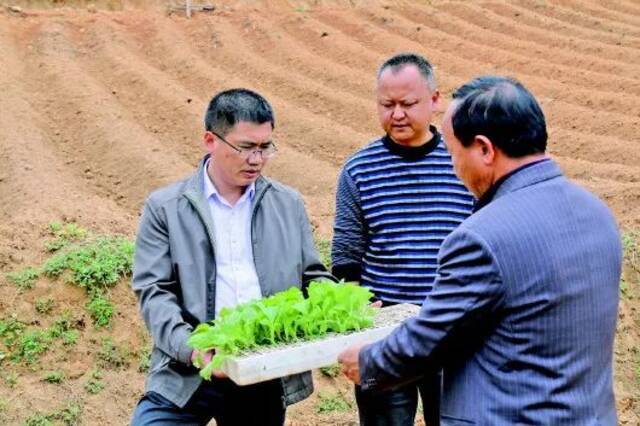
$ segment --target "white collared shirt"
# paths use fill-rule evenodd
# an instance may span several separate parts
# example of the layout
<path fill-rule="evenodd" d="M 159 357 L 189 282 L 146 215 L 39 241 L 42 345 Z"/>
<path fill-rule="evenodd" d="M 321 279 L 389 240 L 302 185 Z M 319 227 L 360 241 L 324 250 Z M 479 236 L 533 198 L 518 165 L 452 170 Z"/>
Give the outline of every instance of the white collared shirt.
<path fill-rule="evenodd" d="M 262 294 L 254 262 L 251 239 L 251 216 L 253 200 L 255 193 L 255 182 L 247 187 L 243 195 L 233 206 L 218 193 L 207 172 L 210 158 L 204 166 L 204 191 L 213 220 L 215 242 L 216 284 L 215 314 L 216 318 L 223 307 L 232 307 L 238 304 L 261 298 Z"/>

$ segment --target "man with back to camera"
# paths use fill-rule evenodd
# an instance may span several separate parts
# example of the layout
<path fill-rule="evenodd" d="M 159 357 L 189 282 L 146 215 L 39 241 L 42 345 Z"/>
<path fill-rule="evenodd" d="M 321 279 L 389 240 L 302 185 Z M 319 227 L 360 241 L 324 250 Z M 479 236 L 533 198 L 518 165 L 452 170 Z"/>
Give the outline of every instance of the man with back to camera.
<path fill-rule="evenodd" d="M 432 116 L 439 103 L 439 96 L 432 67 L 422 56 L 409 53 L 395 55 L 384 62 L 378 72 L 376 89 L 378 116 L 386 136 L 372 142 L 356 153 L 347 161 L 339 177 L 336 200 L 336 214 L 332 249 L 333 273 L 336 277 L 358 282 L 372 290 L 376 298 L 386 306 L 397 303 L 410 303 L 421 305 L 431 289 L 436 270 L 436 254 L 444 238 L 470 214 L 473 202 L 472 196 L 455 175 L 450 155 L 437 129 L 431 124 Z M 419 392 L 423 402 L 425 423 L 430 426 L 438 424 L 440 375 L 435 372 L 415 383 L 385 392 L 367 392 L 356 386 L 356 392 L 360 421 L 363 426 L 388 425 L 414 425 Z"/>
<path fill-rule="evenodd" d="M 617 225 L 607 206 L 593 195 L 565 178 L 556 164 L 545 155 L 547 134 L 544 116 L 536 100 L 517 80 L 490 76 L 475 79 L 456 90 L 443 120 L 443 130 L 458 176 L 479 199 L 474 213 L 447 237 L 440 250 L 437 280 L 418 316 L 405 322 L 386 339 L 367 346 L 355 345 L 343 352 L 339 358 L 348 377 L 368 389 L 385 388 L 413 381 L 433 370 L 444 367 L 441 425 L 617 425 L 612 375 L 612 357 L 619 293 L 622 253 Z"/>
<path fill-rule="evenodd" d="M 274 118 L 272 108 L 262 96 L 247 89 L 232 89 L 217 94 L 210 102 L 205 117 L 204 144 L 208 153 L 190 178 L 153 192 L 146 201 L 137 236 L 132 286 L 139 300 L 141 312 L 154 343 L 144 394 L 133 414 L 132 425 L 206 425 L 213 417 L 218 426 L 243 425 L 280 425 L 284 423 L 286 406 L 308 397 L 314 389 L 309 372 L 247 386 L 238 386 L 219 373 L 210 381 L 203 381 L 192 363 L 199 355 L 209 362 L 212 353 L 199 354 L 187 345 L 187 339 L 197 324 L 214 319 L 221 309 L 270 295 L 321 277 L 332 278 L 320 261 L 314 245 L 310 224 L 300 195 L 289 187 L 261 176 L 262 170 L 276 150 L 272 137 Z"/>

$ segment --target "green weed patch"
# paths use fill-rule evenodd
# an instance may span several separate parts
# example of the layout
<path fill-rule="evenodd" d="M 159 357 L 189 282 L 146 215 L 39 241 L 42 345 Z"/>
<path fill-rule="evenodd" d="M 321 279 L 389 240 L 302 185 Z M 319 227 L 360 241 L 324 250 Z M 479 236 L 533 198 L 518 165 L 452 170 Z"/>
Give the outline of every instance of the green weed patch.
<path fill-rule="evenodd" d="M 32 267 L 28 267 L 23 270 L 15 272 L 7 273 L 6 276 L 7 280 L 14 285 L 20 290 L 27 290 L 33 288 L 35 282 L 39 276 L 40 272 L 37 268 Z"/>
<path fill-rule="evenodd" d="M 75 241 L 79 241 L 85 239 L 88 234 L 87 230 L 74 223 L 68 223 L 64 224 L 60 222 L 51 222 L 49 225 L 49 232 L 53 235 L 54 239 L 45 242 L 45 249 L 52 252 L 65 247 Z"/>
<path fill-rule="evenodd" d="M 114 310 L 113 304 L 101 294 L 95 294 L 92 298 L 89 303 L 86 304 L 86 308 L 90 315 L 95 326 L 99 328 L 110 325 Z"/>
<path fill-rule="evenodd" d="M 41 298 L 35 301 L 35 310 L 39 313 L 45 315 L 50 314 L 54 306 L 54 302 L 53 299 L 49 298 Z"/>
<path fill-rule="evenodd" d="M 43 376 L 42 380 L 48 383 L 57 384 L 59 384 L 63 382 L 65 377 L 63 372 L 59 371 L 52 371 L 47 373 Z"/>
<path fill-rule="evenodd" d="M 322 367 L 319 369 L 322 374 L 327 377 L 334 378 L 335 378 L 339 375 L 341 371 L 341 367 L 337 364 L 333 364 L 325 367 Z"/>
<path fill-rule="evenodd" d="M 103 337 L 102 339 L 101 346 L 96 355 L 100 365 L 102 368 L 111 369 L 116 369 L 127 368 L 130 364 L 129 355 L 130 355 L 128 351 L 117 346 L 110 337 Z"/>
<path fill-rule="evenodd" d="M 102 377 L 101 373 L 97 370 L 92 370 L 90 375 L 90 379 L 84 384 L 84 388 L 88 393 L 93 394 L 98 394 L 104 389 L 104 385 L 102 381 Z"/>
<path fill-rule="evenodd" d="M 332 260 L 331 257 L 331 242 L 332 241 L 320 238 L 315 238 L 315 242 L 316 248 L 320 257 L 320 259 L 324 266 L 329 270 L 331 269 Z"/>
<path fill-rule="evenodd" d="M 640 231 L 632 230 L 623 233 L 622 237 L 622 241 L 624 253 L 624 259 L 627 264 L 633 268 L 636 272 L 640 272 Z"/>
<path fill-rule="evenodd" d="M 122 237 L 116 236 L 101 236 L 92 241 L 72 246 L 55 255 L 44 264 L 43 272 L 52 277 L 65 276 L 67 281 L 84 288 L 88 291 L 100 290 L 115 285 L 118 280 L 131 272 L 133 261 L 134 243 Z"/>
<path fill-rule="evenodd" d="M 318 402 L 316 406 L 316 412 L 319 414 L 337 412 L 342 412 L 350 410 L 351 408 L 350 404 L 339 394 L 319 393 L 318 398 Z"/>
<path fill-rule="evenodd" d="M 64 408 L 50 413 L 44 413 L 38 412 L 27 418 L 23 424 L 25 426 L 50 426 L 58 424 L 62 424 L 67 426 L 78 425 L 82 411 L 81 406 L 75 402 L 68 402 Z"/>
<path fill-rule="evenodd" d="M 0 320 L 0 338 L 4 347 L 2 353 L 8 353 L 10 360 L 16 363 L 23 362 L 29 365 L 35 364 L 41 355 L 49 350 L 54 342 L 59 341 L 65 346 L 75 344 L 79 337 L 79 331 L 75 329 L 73 322 L 70 318 L 69 314 L 67 313 L 57 320 L 48 328 L 30 328 L 24 323 L 13 317 L 9 317 L 8 319 Z"/>

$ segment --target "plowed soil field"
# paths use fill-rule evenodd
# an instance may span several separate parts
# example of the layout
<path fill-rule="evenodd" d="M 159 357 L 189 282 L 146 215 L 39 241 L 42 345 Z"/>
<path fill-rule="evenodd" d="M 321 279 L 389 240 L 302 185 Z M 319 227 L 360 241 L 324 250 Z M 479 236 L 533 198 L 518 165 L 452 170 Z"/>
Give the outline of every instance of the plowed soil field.
<path fill-rule="evenodd" d="M 275 136 L 280 150 L 265 173 L 298 189 L 303 195 L 319 238 L 330 239 L 337 174 L 347 156 L 380 134 L 373 96 L 376 68 L 387 56 L 400 51 L 416 51 L 435 64 L 439 87 L 445 98 L 460 84 L 479 74 L 502 74 L 518 78 L 537 96 L 545 112 L 550 132 L 550 152 L 569 176 L 603 198 L 615 213 L 623 230 L 640 229 L 640 2 L 633 0 L 513 0 L 443 1 L 313 0 L 213 1 L 214 11 L 198 11 L 188 20 L 183 11 L 169 9 L 165 3 L 75 2 L 5 2 L 0 11 L 0 268 L 4 274 L 40 262 L 48 255 L 41 249 L 50 221 L 72 221 L 96 232 L 134 236 L 143 199 L 153 189 L 189 174 L 202 156 L 202 116 L 209 98 L 219 90 L 241 86 L 255 89 L 271 100 L 277 116 Z M 148 342 L 133 296 L 124 280 L 110 293 L 117 306 L 115 322 L 108 330 L 94 330 L 88 319 L 76 345 L 46 353 L 34 367 L 0 360 L 0 424 L 22 424 L 35 415 L 57 412 L 72 403 L 81 410 L 69 424 L 125 425 L 143 389 L 144 376 L 136 361 Z M 627 264 L 616 348 L 616 393 L 621 424 L 640 425 L 640 347 L 638 271 Z M 45 324 L 65 309 L 71 309 L 78 321 L 84 322 L 86 297 L 83 291 L 60 282 L 40 278 L 33 290 L 19 291 L 1 275 L 0 280 L 0 319 L 14 316 L 30 324 Z M 289 424 L 356 424 L 357 417 L 349 383 L 317 373 L 317 391 L 312 398 L 289 409 Z M 95 394 L 87 391 L 102 337 L 108 335 L 129 353 L 129 363 L 100 372 L 104 389 Z M 347 411 L 319 412 L 319 404 L 335 396 L 347 400 Z M 55 300 L 53 315 L 45 316 L 33 310 L 34 301 L 46 296 Z M 53 369 L 65 374 L 63 384 L 44 383 L 42 376 Z M 51 421 L 64 422 L 63 416 L 49 416 Z"/>

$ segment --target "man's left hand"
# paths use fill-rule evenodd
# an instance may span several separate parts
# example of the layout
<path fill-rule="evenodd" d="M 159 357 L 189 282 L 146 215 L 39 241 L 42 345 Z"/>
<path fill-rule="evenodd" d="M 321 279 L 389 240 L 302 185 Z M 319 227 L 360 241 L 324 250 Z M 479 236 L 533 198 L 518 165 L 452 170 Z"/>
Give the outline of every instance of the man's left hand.
<path fill-rule="evenodd" d="M 360 384 L 359 361 L 359 356 L 361 349 L 366 345 L 362 343 L 358 343 L 351 346 L 342 352 L 338 357 L 338 361 L 340 364 L 342 373 L 350 380 L 357 385 Z"/>

